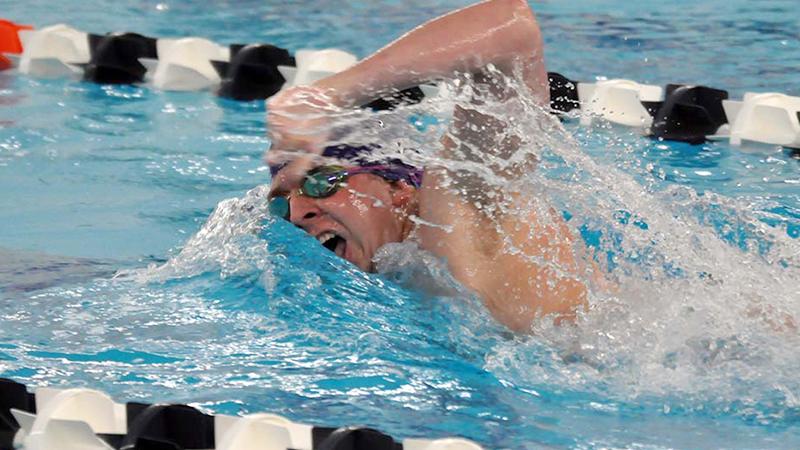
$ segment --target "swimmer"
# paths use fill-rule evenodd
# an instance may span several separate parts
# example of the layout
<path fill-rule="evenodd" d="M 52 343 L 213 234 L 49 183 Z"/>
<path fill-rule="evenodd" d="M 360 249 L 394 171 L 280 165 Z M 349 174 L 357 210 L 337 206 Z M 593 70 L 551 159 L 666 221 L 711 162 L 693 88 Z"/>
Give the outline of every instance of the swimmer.
<path fill-rule="evenodd" d="M 385 244 L 413 240 L 423 249 L 443 259 L 456 280 L 479 295 L 494 318 L 514 331 L 527 332 L 534 321 L 546 316 L 558 322 L 575 320 L 576 313 L 587 305 L 586 269 L 572 250 L 576 238 L 557 213 L 508 212 L 521 200 L 519 194 L 498 192 L 481 180 L 438 166 L 425 167 L 424 172 L 400 162 L 370 163 L 360 157 L 368 147 L 327 146 L 326 117 L 392 92 L 435 80 L 467 73 L 480 77 L 487 67 L 508 77 L 520 78 L 530 97 L 544 105 L 550 100 L 540 30 L 532 11 L 524 0 L 489 0 L 455 11 L 421 25 L 349 69 L 323 79 L 310 86 L 288 88 L 269 100 L 267 121 L 273 145 L 266 158 L 273 171 L 269 208 L 319 240 L 324 246 L 365 271 L 374 270 L 373 256 Z M 474 161 L 482 161 L 482 152 L 497 154 L 519 145 L 519 138 L 504 136 L 503 122 L 463 105 L 455 108 L 450 130 L 445 135 L 439 155 L 448 160 L 466 154 Z M 338 158 L 340 165 L 320 165 L 318 155 Z M 522 252 L 503 251 L 509 243 Z"/>

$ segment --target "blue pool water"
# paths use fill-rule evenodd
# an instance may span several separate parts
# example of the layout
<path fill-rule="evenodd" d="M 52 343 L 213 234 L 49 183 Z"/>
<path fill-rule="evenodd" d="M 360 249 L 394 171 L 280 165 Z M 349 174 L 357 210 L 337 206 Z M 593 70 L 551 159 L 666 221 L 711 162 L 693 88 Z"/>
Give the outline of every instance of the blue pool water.
<path fill-rule="evenodd" d="M 593 309 L 575 329 L 538 326 L 535 336 L 513 336 L 496 324 L 478 303 L 442 287 L 445 278 L 433 272 L 434 294 L 412 289 L 402 280 L 426 267 L 412 249 L 398 247 L 400 269 L 379 275 L 361 273 L 289 225 L 264 218 L 261 186 L 269 180 L 260 158 L 267 145 L 263 103 L 236 103 L 205 93 L 167 93 L 140 86 L 102 86 L 62 79 L 46 80 L 0 72 L 0 375 L 36 386 L 86 386 L 110 392 L 117 400 L 188 402 L 216 413 L 275 412 L 300 422 L 324 425 L 367 424 L 399 437 L 465 436 L 493 448 L 800 448 L 800 339 L 796 329 L 779 325 L 786 315 L 800 320 L 800 156 L 789 150 L 767 146 L 733 147 L 724 142 L 695 146 L 644 139 L 628 129 L 602 126 L 585 129 L 568 122 L 557 140 L 574 142 L 549 152 L 537 181 L 565 211 L 587 242 L 599 246 L 622 279 L 619 292 L 592 296 Z M 800 96 L 796 70 L 800 62 L 800 21 L 794 0 L 636 3 L 609 1 L 533 2 L 545 34 L 547 67 L 577 80 L 623 77 L 649 83 L 696 82 L 728 89 L 734 98 L 748 91 L 776 91 Z M 89 32 L 132 31 L 163 37 L 202 36 L 224 43 L 265 41 L 288 49 L 338 47 L 363 57 L 420 22 L 466 3 L 457 1 L 319 1 L 315 2 L 209 1 L 123 1 L 0 2 L 0 16 L 39 26 L 62 22 Z M 558 177 L 572 170 L 576 176 L 561 184 Z"/>

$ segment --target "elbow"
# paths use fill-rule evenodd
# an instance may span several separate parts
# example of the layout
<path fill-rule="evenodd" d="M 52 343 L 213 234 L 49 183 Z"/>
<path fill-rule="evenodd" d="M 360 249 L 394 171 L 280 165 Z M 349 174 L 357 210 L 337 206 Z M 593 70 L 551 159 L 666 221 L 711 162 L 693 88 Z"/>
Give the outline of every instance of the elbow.
<path fill-rule="evenodd" d="M 531 11 L 530 7 L 528 4 L 527 0 L 490 0 L 486 3 L 491 3 L 495 7 L 500 7 L 508 9 L 520 10 L 524 10 Z"/>
<path fill-rule="evenodd" d="M 541 55 L 543 45 L 540 28 L 534 14 L 526 0 L 490 0 L 485 3 L 487 11 L 491 11 L 497 22 L 498 30 L 504 30 L 496 36 L 502 41 L 496 42 L 497 48 L 504 48 L 504 57 L 512 57 L 536 55 Z"/>
<path fill-rule="evenodd" d="M 497 5 L 510 13 L 514 18 L 522 20 L 526 22 L 534 28 L 538 29 L 535 15 L 527 0 L 492 0 L 494 1 L 503 2 L 502 6 Z"/>
<path fill-rule="evenodd" d="M 543 46 L 541 32 L 540 28 L 533 11 L 529 6 L 526 0 L 509 0 L 513 7 L 513 17 L 519 24 L 519 38 L 517 43 L 520 47 L 520 51 L 536 53 L 540 52 Z"/>

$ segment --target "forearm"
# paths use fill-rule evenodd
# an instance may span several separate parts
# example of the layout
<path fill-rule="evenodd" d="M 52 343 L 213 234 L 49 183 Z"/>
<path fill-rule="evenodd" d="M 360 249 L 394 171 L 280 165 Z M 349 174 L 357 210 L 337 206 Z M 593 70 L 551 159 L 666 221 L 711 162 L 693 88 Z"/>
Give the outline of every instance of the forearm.
<path fill-rule="evenodd" d="M 546 100 L 547 83 L 542 54 L 542 42 L 539 27 L 532 12 L 524 0 L 490 0 L 458 10 L 428 22 L 409 32 L 369 57 L 347 70 L 319 81 L 316 86 L 329 90 L 331 97 L 341 106 L 352 106 L 361 104 L 372 99 L 377 95 L 395 89 L 402 89 L 438 78 L 451 77 L 456 71 L 471 72 L 491 63 L 503 70 L 510 67 L 514 60 L 521 61 L 526 84 L 538 96 Z"/>

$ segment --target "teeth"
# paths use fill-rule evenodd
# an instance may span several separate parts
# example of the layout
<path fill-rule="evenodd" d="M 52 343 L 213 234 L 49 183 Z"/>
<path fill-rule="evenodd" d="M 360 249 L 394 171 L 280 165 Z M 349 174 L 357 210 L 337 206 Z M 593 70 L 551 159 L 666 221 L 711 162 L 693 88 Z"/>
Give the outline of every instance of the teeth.
<path fill-rule="evenodd" d="M 318 241 L 322 244 L 325 244 L 328 240 L 332 239 L 336 235 L 332 232 L 326 232 L 317 236 Z"/>

